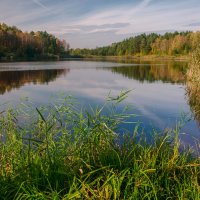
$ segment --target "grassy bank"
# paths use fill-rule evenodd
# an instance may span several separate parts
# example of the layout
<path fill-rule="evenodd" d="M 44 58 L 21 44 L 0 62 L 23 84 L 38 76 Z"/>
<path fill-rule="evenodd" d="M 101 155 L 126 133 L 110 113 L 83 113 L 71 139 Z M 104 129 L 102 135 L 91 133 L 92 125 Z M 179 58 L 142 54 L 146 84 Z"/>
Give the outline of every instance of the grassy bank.
<path fill-rule="evenodd" d="M 187 73 L 187 91 L 188 101 L 192 111 L 193 111 L 195 119 L 200 123 L 200 47 L 193 52 L 192 57 Z"/>
<path fill-rule="evenodd" d="M 200 47 L 199 47 L 193 52 L 191 60 L 189 67 L 189 69 L 187 73 L 187 77 L 189 81 L 196 82 L 198 84 L 200 84 Z"/>
<path fill-rule="evenodd" d="M 60 61 L 77 59 L 81 59 L 82 57 L 66 55 L 64 56 L 54 55 L 49 54 L 49 55 L 38 56 L 34 57 L 10 57 L 12 58 L 8 57 L 0 58 L 0 63 L 3 62 L 33 62 L 46 61 L 44 62 L 53 61 Z"/>
<path fill-rule="evenodd" d="M 126 56 L 91 56 L 93 55 L 89 56 L 87 55 L 82 57 L 85 59 L 93 60 L 97 60 L 118 61 L 132 61 L 130 62 L 137 61 L 190 61 L 190 55 L 179 55 L 175 56 L 163 55 L 162 56 L 156 55 L 144 55 Z"/>
<path fill-rule="evenodd" d="M 162 134 L 154 133 L 152 142 L 148 143 L 144 134 L 139 131 L 139 125 L 136 125 L 133 131 L 129 134 L 119 137 L 119 125 L 127 118 L 126 111 L 120 115 L 116 114 L 117 104 L 123 99 L 124 95 L 115 99 L 118 103 L 91 110 L 77 109 L 74 100 L 69 98 L 54 105 L 36 108 L 25 105 L 21 108 L 17 110 L 10 109 L 5 113 L 1 113 L 0 122 L 0 131 L 1 135 L 0 144 L 0 199 L 110 199 L 200 199 L 200 166 L 199 153 L 195 151 L 195 157 L 190 148 L 180 150 L 179 131 L 180 123 L 175 130 Z M 107 110 L 110 114 L 109 116 L 102 114 L 103 110 Z"/>

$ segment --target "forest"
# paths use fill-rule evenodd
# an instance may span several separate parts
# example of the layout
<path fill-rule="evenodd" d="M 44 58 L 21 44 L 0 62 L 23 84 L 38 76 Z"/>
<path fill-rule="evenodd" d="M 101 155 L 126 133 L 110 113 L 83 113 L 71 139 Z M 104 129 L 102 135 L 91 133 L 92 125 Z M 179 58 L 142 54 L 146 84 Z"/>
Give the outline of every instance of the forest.
<path fill-rule="evenodd" d="M 191 53 L 196 47 L 199 43 L 200 39 L 200 32 L 195 32 L 185 31 L 187 32 L 182 32 L 166 33 L 162 35 L 156 33 L 146 34 L 142 34 L 123 40 L 122 42 L 114 43 L 108 46 L 102 47 L 98 47 L 94 49 L 71 49 L 71 54 L 74 55 L 91 56 L 89 55 L 100 56 L 129 56 L 140 55 L 138 56 L 147 55 L 187 55 Z"/>
<path fill-rule="evenodd" d="M 0 22 L 0 60 L 15 60 L 19 59 L 32 60 L 42 59 L 55 58 L 63 57 L 67 55 L 67 50 L 69 49 L 69 45 L 65 40 L 61 40 L 57 38 L 53 35 L 49 34 L 45 31 L 44 32 L 40 31 L 36 32 L 31 31 L 30 33 L 26 32 L 23 32 L 16 27 L 14 26 L 11 27 L 3 23 L 1 24 Z"/>
<path fill-rule="evenodd" d="M 155 55 L 163 56 L 168 55 L 187 55 L 191 53 L 198 45 L 200 41 L 200 31 L 194 32 L 189 31 L 183 32 L 166 33 L 163 35 L 155 33 L 147 34 L 144 33 L 136 36 L 131 37 L 120 42 L 117 42 L 107 46 L 101 47 L 97 47 L 94 49 L 79 48 L 75 49 L 70 49 L 70 45 L 65 40 L 61 40 L 50 34 L 45 31 L 29 32 L 23 32 L 14 26 L 9 26 L 3 23 L 0 23 L 0 60 L 22 60 L 20 59 L 29 60 L 52 59 L 66 58 L 69 57 L 78 57 L 101 56 L 132 56 Z"/>

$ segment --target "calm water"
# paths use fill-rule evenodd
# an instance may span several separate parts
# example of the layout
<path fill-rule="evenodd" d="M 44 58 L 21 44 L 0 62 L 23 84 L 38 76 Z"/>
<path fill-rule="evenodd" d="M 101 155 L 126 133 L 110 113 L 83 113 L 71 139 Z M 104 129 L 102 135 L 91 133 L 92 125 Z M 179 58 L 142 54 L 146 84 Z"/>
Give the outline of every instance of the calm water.
<path fill-rule="evenodd" d="M 127 64 L 123 63 L 87 61 L 64 61 L 62 62 L 9 63 L 0 63 L 0 111 L 4 109 L 7 105 L 2 104 L 9 102 L 9 104 L 16 105 L 23 98 L 27 97 L 32 101 L 38 104 L 48 103 L 52 98 L 61 93 L 70 94 L 77 98 L 84 104 L 98 105 L 104 102 L 110 90 L 113 96 L 118 95 L 122 89 L 127 90 L 131 89 L 133 90 L 123 104 L 131 103 L 134 107 L 134 113 L 140 115 L 133 119 L 135 121 L 143 121 L 142 126 L 146 129 L 152 129 L 152 127 L 162 130 L 168 127 L 174 128 L 182 113 L 186 113 L 190 116 L 194 116 L 192 111 L 194 102 L 190 91 L 192 87 L 188 86 L 184 78 L 184 74 L 188 63 L 159 62 L 153 63 L 132 63 Z M 192 120 L 185 125 L 181 132 L 197 137 L 200 137 L 200 130 L 198 127 L 198 116 L 196 120 Z"/>

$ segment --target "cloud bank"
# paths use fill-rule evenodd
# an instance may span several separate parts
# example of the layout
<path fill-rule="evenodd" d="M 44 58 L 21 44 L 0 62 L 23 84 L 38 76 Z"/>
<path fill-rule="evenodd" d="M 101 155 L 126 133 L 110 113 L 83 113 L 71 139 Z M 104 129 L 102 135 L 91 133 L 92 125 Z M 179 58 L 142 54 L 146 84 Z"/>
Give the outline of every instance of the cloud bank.
<path fill-rule="evenodd" d="M 70 43 L 72 47 L 86 47 L 92 48 L 98 46 L 106 45 L 111 43 L 139 33 L 164 32 L 167 30 L 200 30 L 200 16 L 199 12 L 200 8 L 200 0 L 175 0 L 165 0 L 161 1 L 157 0 L 112 0 L 108 1 L 104 0 L 56 0 L 33 0 L 29 1 L 25 0 L 20 0 L 16 5 L 16 0 L 0 0 L 0 22 L 4 22 L 10 25 L 15 25 L 25 31 L 38 30 L 45 30 L 61 38 L 65 39 Z"/>

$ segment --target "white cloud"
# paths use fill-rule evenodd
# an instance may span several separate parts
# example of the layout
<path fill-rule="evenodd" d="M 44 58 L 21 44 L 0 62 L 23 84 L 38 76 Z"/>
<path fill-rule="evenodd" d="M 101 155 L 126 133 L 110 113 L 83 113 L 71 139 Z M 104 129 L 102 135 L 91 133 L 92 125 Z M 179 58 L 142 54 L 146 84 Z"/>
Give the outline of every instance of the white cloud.
<path fill-rule="evenodd" d="M 72 47 L 93 47 L 101 45 L 105 45 L 125 38 L 131 35 L 144 32 L 163 32 L 166 30 L 198 30 L 199 26 L 185 26 L 188 24 L 192 24 L 200 21 L 200 16 L 199 12 L 200 6 L 199 0 L 176 0 L 178 1 L 166 0 L 161 1 L 155 0 L 144 0 L 137 4 L 134 0 L 132 2 L 124 0 L 122 4 L 113 3 L 112 8 L 110 3 L 106 4 L 102 7 L 94 6 L 94 0 L 89 0 L 85 1 L 79 0 L 68 1 L 64 0 L 57 1 L 49 0 L 33 0 L 29 1 L 25 0 L 20 0 L 18 4 L 13 0 L 0 0 L 0 22 L 4 22 L 10 25 L 16 25 L 21 29 L 25 31 L 35 30 L 45 30 L 71 42 L 72 40 Z M 85 6 L 89 1 L 93 7 L 87 10 Z M 14 8 L 10 8 L 12 4 L 16 4 Z"/>
<path fill-rule="evenodd" d="M 32 0 L 33 2 L 42 8 L 47 9 L 49 8 L 47 7 L 42 3 L 41 4 L 40 0 Z"/>
<path fill-rule="evenodd" d="M 77 21 L 77 24 L 82 25 L 88 25 L 86 26 L 97 24 L 95 25 L 100 25 L 108 21 L 111 23 L 129 23 L 129 26 L 117 30 L 116 34 L 125 34 L 156 31 L 169 30 L 184 30 L 184 25 L 186 21 L 191 21 L 194 19 L 200 19 L 199 11 L 199 7 L 192 7 L 184 2 L 178 4 L 179 6 L 173 4 L 173 5 L 160 4 L 159 6 L 155 4 L 149 5 L 153 0 L 145 0 L 137 6 L 125 6 L 120 8 L 116 8 L 111 10 L 105 10 L 82 19 L 79 21 Z"/>

